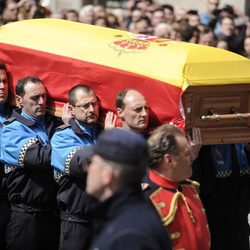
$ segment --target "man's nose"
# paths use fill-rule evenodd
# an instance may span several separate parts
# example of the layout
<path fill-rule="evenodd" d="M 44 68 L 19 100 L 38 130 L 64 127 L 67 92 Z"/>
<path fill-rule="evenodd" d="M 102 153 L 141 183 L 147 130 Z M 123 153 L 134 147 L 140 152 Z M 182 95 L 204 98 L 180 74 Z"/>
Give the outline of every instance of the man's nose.
<path fill-rule="evenodd" d="M 142 113 L 141 111 L 141 116 L 145 116 L 144 117 L 148 116 L 148 112 L 146 108 L 143 108 Z"/>
<path fill-rule="evenodd" d="M 94 106 L 95 105 L 91 104 L 89 106 L 89 111 L 92 112 L 94 111 Z"/>
<path fill-rule="evenodd" d="M 45 102 L 45 98 L 41 97 L 40 96 L 38 104 L 39 103 L 40 104 L 44 104 Z"/>

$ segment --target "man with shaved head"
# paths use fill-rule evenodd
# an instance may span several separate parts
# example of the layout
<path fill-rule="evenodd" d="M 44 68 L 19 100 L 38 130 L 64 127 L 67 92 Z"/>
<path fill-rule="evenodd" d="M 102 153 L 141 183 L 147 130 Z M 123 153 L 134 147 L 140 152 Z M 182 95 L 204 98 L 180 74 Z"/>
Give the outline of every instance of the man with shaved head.
<path fill-rule="evenodd" d="M 120 118 L 122 123 L 122 127 L 143 134 L 148 126 L 149 118 L 149 110 L 147 102 L 144 96 L 138 91 L 134 89 L 124 89 L 117 95 L 116 100 L 116 107 L 117 113 Z"/>
<path fill-rule="evenodd" d="M 138 133 L 142 134 L 147 137 L 146 130 L 148 128 L 149 120 L 149 107 L 147 102 L 144 96 L 140 92 L 132 88 L 128 88 L 121 91 L 116 97 L 116 108 L 117 114 L 120 118 L 122 123 L 122 128 L 128 129 Z M 192 149 L 193 159 L 196 158 L 202 145 L 201 140 L 201 136 L 199 128 L 192 128 L 192 139 L 190 136 L 189 141 Z"/>

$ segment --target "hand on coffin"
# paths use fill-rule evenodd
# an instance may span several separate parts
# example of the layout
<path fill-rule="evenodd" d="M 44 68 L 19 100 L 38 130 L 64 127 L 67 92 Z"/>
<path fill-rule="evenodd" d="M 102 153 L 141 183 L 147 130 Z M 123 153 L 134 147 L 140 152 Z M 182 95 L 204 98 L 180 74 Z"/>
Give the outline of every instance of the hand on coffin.
<path fill-rule="evenodd" d="M 197 158 L 202 145 L 201 134 L 200 128 L 193 127 L 192 130 L 192 138 L 189 134 L 187 135 L 190 145 L 191 145 L 192 155 L 192 160 L 195 160 Z"/>
<path fill-rule="evenodd" d="M 106 115 L 104 125 L 104 129 L 110 129 L 115 128 L 117 117 L 113 112 L 109 111 L 108 111 Z"/>
<path fill-rule="evenodd" d="M 61 117 L 65 125 L 67 125 L 70 119 L 73 118 L 72 111 L 69 107 L 69 103 L 65 104 L 64 104 L 62 112 L 62 117 Z"/>

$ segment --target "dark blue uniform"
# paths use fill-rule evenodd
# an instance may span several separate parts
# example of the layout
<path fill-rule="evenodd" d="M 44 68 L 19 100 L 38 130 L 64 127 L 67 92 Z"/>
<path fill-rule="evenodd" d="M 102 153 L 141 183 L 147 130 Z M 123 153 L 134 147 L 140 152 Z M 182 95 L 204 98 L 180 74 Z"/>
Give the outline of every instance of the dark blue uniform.
<path fill-rule="evenodd" d="M 245 144 L 228 144 L 226 145 L 217 145 L 203 146 L 193 167 L 193 179 L 197 180 L 200 184 L 200 196 L 205 207 L 211 235 L 211 249 L 216 250 L 232 249 L 243 250 L 249 249 L 249 238 L 250 232 L 247 217 L 250 210 L 250 176 L 249 153 L 245 151 Z"/>
<path fill-rule="evenodd" d="M 4 172 L 4 166 L 1 162 L 0 165 L 0 216 L 0 249 L 2 250 L 6 249 L 5 237 L 7 224 L 9 220 L 10 216 L 10 212 L 9 203 L 7 198 L 6 183 L 7 176 Z M 3 124 L 10 115 L 11 111 L 12 110 L 8 107 L 9 106 L 5 107 L 2 105 L 0 105 L 0 126 L 2 129 Z"/>
<path fill-rule="evenodd" d="M 164 250 L 168 250 L 172 249 L 169 237 L 158 215 L 151 205 L 144 200 L 140 186 L 132 188 L 122 188 L 110 198 L 103 202 L 93 209 L 93 216 L 97 217 L 97 218 L 94 224 L 93 232 L 93 236 L 89 250 Z"/>
<path fill-rule="evenodd" d="M 73 119 L 71 119 L 68 126 L 63 126 L 59 127 L 51 139 L 52 151 L 51 163 L 55 170 L 55 176 L 57 180 L 58 187 L 57 200 L 60 211 L 61 224 L 60 245 L 59 249 L 62 250 L 71 249 L 78 250 L 82 250 L 86 249 L 86 245 L 89 238 L 90 226 L 90 219 L 88 215 L 87 210 L 89 204 L 89 200 L 85 193 L 86 173 L 83 172 L 83 166 L 87 164 L 87 160 L 84 156 L 84 148 L 89 145 L 94 144 L 99 130 L 97 126 L 90 126 L 82 124 Z"/>
<path fill-rule="evenodd" d="M 7 229 L 6 239 L 8 249 L 23 249 L 27 250 L 50 249 L 57 249 L 58 245 L 59 227 L 58 219 L 55 215 L 56 211 L 56 186 L 53 176 L 53 171 L 50 164 L 51 147 L 49 141 L 57 126 L 62 123 L 50 116 L 47 116 L 43 119 L 38 119 L 31 117 L 24 113 L 20 114 L 18 111 L 14 111 L 12 117 L 6 121 L 1 132 L 1 160 L 5 165 L 5 172 L 9 174 L 6 185 L 11 208 L 11 217 Z"/>

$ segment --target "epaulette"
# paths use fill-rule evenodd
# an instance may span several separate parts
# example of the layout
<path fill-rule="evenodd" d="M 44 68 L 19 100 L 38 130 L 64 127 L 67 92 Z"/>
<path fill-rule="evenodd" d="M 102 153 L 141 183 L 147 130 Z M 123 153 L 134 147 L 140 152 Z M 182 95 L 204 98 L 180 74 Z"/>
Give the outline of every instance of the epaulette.
<path fill-rule="evenodd" d="M 63 124 L 65 125 L 62 125 L 56 128 L 56 131 L 60 131 L 65 129 L 69 127 L 71 127 L 71 126 L 67 124 L 68 125 Z"/>
<path fill-rule="evenodd" d="M 143 191 L 147 189 L 147 187 L 148 189 L 150 185 L 147 183 L 141 183 L 141 187 Z"/>
<path fill-rule="evenodd" d="M 11 117 L 7 119 L 4 123 L 6 125 L 11 123 L 15 120 L 17 119 L 15 117 Z"/>
<path fill-rule="evenodd" d="M 197 191 L 199 192 L 200 184 L 197 182 L 193 180 L 187 179 L 183 182 L 182 181 L 182 186 L 184 186 L 185 185 L 194 187 L 196 190 Z"/>

